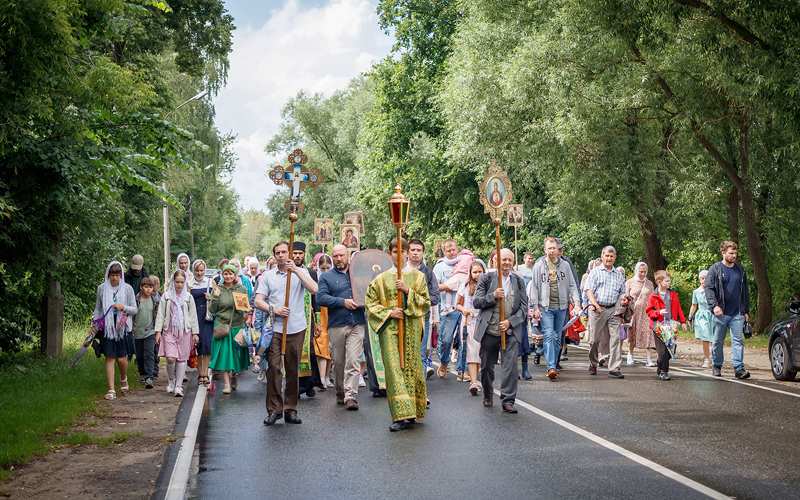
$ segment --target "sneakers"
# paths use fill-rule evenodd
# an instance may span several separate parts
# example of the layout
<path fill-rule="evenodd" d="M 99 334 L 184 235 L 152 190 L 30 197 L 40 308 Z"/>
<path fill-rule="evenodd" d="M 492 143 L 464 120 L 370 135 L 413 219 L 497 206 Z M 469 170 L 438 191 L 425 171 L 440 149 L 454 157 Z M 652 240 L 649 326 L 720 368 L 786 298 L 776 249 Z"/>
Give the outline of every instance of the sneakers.
<path fill-rule="evenodd" d="M 183 397 L 184 393 L 183 387 L 181 386 L 177 386 L 175 389 L 174 393 L 175 397 Z"/>
<path fill-rule="evenodd" d="M 144 384 L 146 389 L 151 389 L 154 387 L 154 383 L 152 378 L 146 378 Z"/>
<path fill-rule="evenodd" d="M 175 392 L 175 386 L 176 384 L 174 380 L 170 380 L 167 385 L 166 390 L 167 393 L 172 394 Z"/>
<path fill-rule="evenodd" d="M 624 379 L 624 375 L 619 371 L 618 370 L 616 371 L 610 371 L 608 372 L 608 376 L 609 378 L 620 379 Z"/>
<path fill-rule="evenodd" d="M 716 367 L 715 365 L 712 370 L 712 375 L 716 377 L 720 377 L 722 376 L 721 367 Z"/>
<path fill-rule="evenodd" d="M 430 379 L 434 373 L 434 371 L 432 367 L 428 366 L 426 369 L 425 376 L 426 380 Z"/>
<path fill-rule="evenodd" d="M 708 358 L 704 358 L 704 360 L 701 366 L 701 368 L 706 368 L 706 369 L 710 367 L 710 361 Z"/>
<path fill-rule="evenodd" d="M 108 390 L 104 397 L 104 399 L 111 401 L 115 400 L 116 398 L 116 394 L 115 390 L 111 389 L 112 390 Z"/>
<path fill-rule="evenodd" d="M 635 363 L 632 353 L 628 353 L 627 356 L 627 365 L 629 366 L 633 366 Z"/>
<path fill-rule="evenodd" d="M 359 378 L 359 387 L 366 387 L 366 383 L 364 379 L 363 375 L 360 375 Z"/>
<path fill-rule="evenodd" d="M 343 403 L 346 410 L 351 411 L 356 411 L 360 408 L 356 400 L 352 399 L 349 399 Z"/>
<path fill-rule="evenodd" d="M 750 378 L 750 372 L 743 368 L 741 369 L 736 371 L 735 374 L 735 378 L 740 379 L 746 379 Z"/>
<path fill-rule="evenodd" d="M 469 391 L 472 396 L 478 396 L 478 395 L 480 391 L 480 385 L 476 383 L 472 383 L 469 388 Z"/>
<path fill-rule="evenodd" d="M 590 375 L 597 375 L 597 367 L 593 365 L 590 365 L 588 370 Z"/>
<path fill-rule="evenodd" d="M 660 372 L 658 376 L 661 381 L 667 381 L 671 380 L 671 378 L 668 373 L 669 372 Z"/>

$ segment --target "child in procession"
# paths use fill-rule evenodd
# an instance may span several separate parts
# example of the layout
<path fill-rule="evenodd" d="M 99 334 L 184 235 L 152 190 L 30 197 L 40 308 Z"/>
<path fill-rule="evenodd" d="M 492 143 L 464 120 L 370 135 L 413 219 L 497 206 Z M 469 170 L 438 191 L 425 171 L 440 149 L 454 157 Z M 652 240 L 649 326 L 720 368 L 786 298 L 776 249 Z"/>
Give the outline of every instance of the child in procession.
<path fill-rule="evenodd" d="M 155 325 L 160 296 L 156 294 L 152 279 L 147 275 L 140 281 L 140 291 L 136 298 L 138 311 L 133 321 L 136 360 L 140 381 L 148 389 L 153 388 L 156 374 L 157 359 Z"/>
<path fill-rule="evenodd" d="M 669 361 L 672 356 L 667 346 L 675 337 L 678 323 L 686 331 L 686 321 L 677 292 L 671 289 L 671 277 L 666 271 L 660 270 L 655 273 L 655 279 L 657 287 L 656 291 L 650 295 L 646 311 L 647 315 L 651 320 L 658 357 L 657 362 L 657 373 L 660 380 L 665 381 L 670 380 L 669 371 Z"/>

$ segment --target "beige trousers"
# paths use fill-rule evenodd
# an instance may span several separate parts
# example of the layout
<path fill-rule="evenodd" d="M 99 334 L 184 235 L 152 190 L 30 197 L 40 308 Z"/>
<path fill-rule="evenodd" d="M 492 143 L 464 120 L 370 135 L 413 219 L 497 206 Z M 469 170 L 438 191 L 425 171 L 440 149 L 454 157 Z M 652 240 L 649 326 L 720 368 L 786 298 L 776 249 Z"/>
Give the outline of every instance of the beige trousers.
<path fill-rule="evenodd" d="M 360 368 L 360 357 L 363 352 L 363 342 L 365 331 L 364 324 L 350 326 L 330 327 L 329 332 L 333 345 L 334 372 L 336 395 L 347 400 L 357 400 L 358 395 Z"/>
<path fill-rule="evenodd" d="M 590 325 L 589 329 L 590 333 L 590 347 L 589 360 L 591 366 L 597 366 L 598 362 L 598 351 L 601 346 L 607 343 L 609 350 L 609 354 L 608 365 L 609 371 L 618 371 L 621 366 L 621 343 L 619 339 L 619 335 L 620 317 L 614 315 L 615 309 L 614 307 L 603 308 L 602 312 L 590 311 L 589 316 Z"/>

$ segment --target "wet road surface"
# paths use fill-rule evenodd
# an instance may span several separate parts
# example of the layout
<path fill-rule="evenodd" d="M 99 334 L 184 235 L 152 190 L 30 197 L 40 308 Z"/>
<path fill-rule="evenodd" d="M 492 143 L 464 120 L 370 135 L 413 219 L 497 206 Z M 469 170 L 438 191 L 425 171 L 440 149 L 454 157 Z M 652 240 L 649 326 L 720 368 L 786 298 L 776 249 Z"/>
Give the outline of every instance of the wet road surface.
<path fill-rule="evenodd" d="M 316 399 L 302 399 L 299 410 L 303 425 L 263 427 L 265 387 L 251 374 L 244 376 L 236 394 L 209 396 L 196 451 L 197 469 L 189 489 L 192 498 L 555 498 L 701 498 L 705 495 L 680 480 L 682 475 L 716 492 L 739 498 L 800 498 L 800 398 L 675 371 L 671 382 L 658 382 L 654 371 L 640 366 L 623 368 L 626 380 L 610 380 L 602 369 L 595 378 L 586 373 L 586 352 L 572 348 L 559 382 L 548 382 L 541 367 L 534 367 L 534 382 L 521 382 L 518 397 L 539 413 L 520 407 L 517 415 L 503 414 L 496 398 L 494 409 L 485 409 L 452 374 L 443 380 L 433 377 L 428 383 L 432 407 L 424 423 L 406 432 L 388 433 L 389 414 L 385 399 L 374 399 L 362 388 L 359 412 L 348 412 L 335 404 L 334 391 L 318 392 Z M 585 437 L 587 432 L 677 473 L 677 478 L 665 476 L 630 458 Z M 784 391 L 800 394 L 800 383 L 797 388 L 779 386 Z M 555 423 L 559 418 L 576 428 Z"/>

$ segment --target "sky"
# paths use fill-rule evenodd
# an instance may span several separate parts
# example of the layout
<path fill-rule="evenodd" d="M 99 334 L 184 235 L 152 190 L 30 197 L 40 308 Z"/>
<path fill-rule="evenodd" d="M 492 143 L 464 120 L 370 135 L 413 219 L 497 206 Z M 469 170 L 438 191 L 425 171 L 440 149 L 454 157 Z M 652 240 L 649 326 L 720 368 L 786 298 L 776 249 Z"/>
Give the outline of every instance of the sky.
<path fill-rule="evenodd" d="M 263 149 L 280 127 L 282 106 L 301 90 L 328 95 L 346 86 L 350 80 L 366 70 L 389 53 L 393 42 L 378 26 L 375 0 L 225 0 L 226 7 L 234 18 L 235 28 L 227 85 L 215 98 L 216 124 L 222 133 L 233 133 L 237 138 L 233 146 L 238 159 L 231 184 L 239 196 L 239 206 L 244 209 L 265 209 L 266 198 L 278 188 L 266 177 L 266 173 L 277 161 L 284 162 L 285 158 L 269 157 Z"/>

